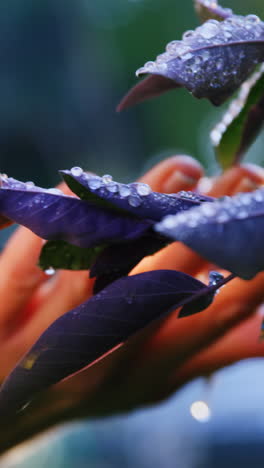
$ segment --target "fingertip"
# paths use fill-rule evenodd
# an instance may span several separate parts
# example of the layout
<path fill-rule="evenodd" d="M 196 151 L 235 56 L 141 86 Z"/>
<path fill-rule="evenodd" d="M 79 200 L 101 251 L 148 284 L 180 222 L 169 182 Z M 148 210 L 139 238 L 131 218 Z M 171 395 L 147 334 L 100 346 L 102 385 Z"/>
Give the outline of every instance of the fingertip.
<path fill-rule="evenodd" d="M 142 177 L 141 181 L 150 185 L 154 191 L 171 193 L 183 190 L 189 190 L 195 186 L 204 173 L 203 169 L 200 163 L 192 157 L 187 155 L 175 155 L 177 156 L 172 156 L 164 160 L 155 166 Z"/>

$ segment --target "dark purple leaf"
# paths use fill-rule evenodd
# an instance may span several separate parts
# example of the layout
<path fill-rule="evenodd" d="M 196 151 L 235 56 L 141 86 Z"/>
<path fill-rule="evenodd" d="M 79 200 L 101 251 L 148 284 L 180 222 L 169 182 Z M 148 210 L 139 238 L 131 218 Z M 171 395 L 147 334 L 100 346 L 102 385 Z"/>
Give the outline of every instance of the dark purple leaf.
<path fill-rule="evenodd" d="M 137 75 L 148 74 L 165 78 L 167 83 L 159 81 L 159 86 L 162 92 L 172 87 L 168 79 L 175 83 L 179 87 L 186 87 L 196 98 L 206 98 L 216 105 L 220 105 L 234 93 L 253 71 L 258 63 L 264 62 L 264 24 L 258 17 L 251 15 L 244 17 L 234 15 L 221 22 L 214 20 L 209 20 L 194 31 L 187 31 L 183 36 L 183 41 L 173 41 L 167 45 L 166 52 L 158 56 L 154 62 L 148 62 L 137 71 Z M 134 104 L 144 99 L 144 91 L 147 97 L 156 94 L 154 89 L 157 85 L 155 81 L 143 82 L 131 90 L 119 107 L 120 111 L 129 105 Z"/>
<path fill-rule="evenodd" d="M 19 410 L 39 392 L 91 364 L 154 320 L 166 314 L 199 295 L 208 293 L 208 287 L 199 281 L 185 274 L 171 270 L 159 270 L 123 278 L 115 282 L 85 303 L 56 320 L 44 333 L 20 362 L 6 380 L 1 389 L 0 396 L 0 416 Z"/>
<path fill-rule="evenodd" d="M 172 89 L 179 88 L 182 86 L 169 79 L 164 76 L 160 76 L 156 74 L 153 74 L 142 80 L 136 85 L 126 94 L 117 107 L 117 111 L 119 112 L 133 105 L 144 101 L 148 99 L 152 99 L 153 97 L 157 97 L 166 92 Z"/>
<path fill-rule="evenodd" d="M 253 74 L 242 86 L 238 97 L 231 103 L 227 112 L 222 120 L 214 129 L 211 133 L 211 137 L 219 162 L 223 168 L 227 168 L 235 164 L 239 163 L 243 155 L 254 141 L 263 126 L 264 116 L 264 66 L 262 65 L 261 69 Z"/>
<path fill-rule="evenodd" d="M 74 197 L 64 195 L 57 189 L 46 190 L 19 182 L 13 179 L 5 179 L 0 190 L 0 214 L 11 219 L 13 221 L 27 227 L 42 238 L 49 240 L 62 240 L 74 245 L 81 247 L 91 247 L 111 242 L 126 241 L 139 237 L 151 227 L 151 223 L 144 220 L 138 220 L 129 216 L 108 212 L 104 209 L 87 202 Z"/>
<path fill-rule="evenodd" d="M 174 216 L 169 216 L 156 226 L 157 231 L 174 239 L 182 242 L 210 261 L 245 279 L 250 279 L 264 269 L 264 252 L 263 245 L 264 223 L 264 189 L 260 189 L 254 192 L 239 194 L 233 197 L 227 197 L 213 203 L 206 203 L 185 213 Z"/>
<path fill-rule="evenodd" d="M 209 287 L 207 295 L 202 295 L 193 300 L 191 303 L 188 303 L 182 307 L 179 313 L 178 318 L 186 317 L 197 313 L 203 310 L 209 306 L 212 302 L 218 289 L 225 283 L 231 279 L 231 277 L 225 278 L 219 272 L 213 271 L 209 271 Z"/>
<path fill-rule="evenodd" d="M 174 214 L 180 211 L 187 210 L 200 204 L 205 201 L 212 201 L 215 199 L 190 192 L 182 191 L 176 194 L 168 194 L 153 192 L 147 184 L 140 183 L 122 184 L 114 181 L 110 175 L 106 175 L 102 177 L 85 173 L 79 168 L 79 175 L 74 167 L 71 171 L 67 170 L 61 172 L 66 182 L 72 190 L 81 198 L 97 205 L 102 205 L 109 209 L 111 206 L 124 212 L 132 214 L 140 218 L 149 219 L 158 221 L 168 214 Z"/>
<path fill-rule="evenodd" d="M 214 19 L 219 21 L 224 20 L 229 17 L 233 15 L 233 14 L 232 10 L 228 8 L 224 8 L 218 4 L 217 0 L 209 1 L 211 0 L 194 0 L 195 8 L 198 15 L 202 22 L 206 21 L 210 19 Z"/>
<path fill-rule="evenodd" d="M 132 269 L 135 266 L 146 256 L 151 255 L 167 245 L 169 243 L 168 239 L 158 235 L 155 233 L 149 233 L 136 240 L 121 244 L 109 246 L 99 253 L 90 271 L 90 277 L 96 277 L 96 281 L 94 287 L 94 293 L 98 292 L 112 282 L 117 279 L 128 274 Z"/>

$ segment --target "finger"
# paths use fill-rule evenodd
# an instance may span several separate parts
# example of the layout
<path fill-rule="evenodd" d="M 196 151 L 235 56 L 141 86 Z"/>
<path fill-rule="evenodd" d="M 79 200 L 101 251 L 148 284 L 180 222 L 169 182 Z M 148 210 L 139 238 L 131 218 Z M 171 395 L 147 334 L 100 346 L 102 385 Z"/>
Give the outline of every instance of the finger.
<path fill-rule="evenodd" d="M 43 332 L 59 317 L 82 303 L 92 295 L 93 281 L 89 279 L 87 271 L 76 272 L 68 271 L 60 271 L 52 280 L 42 287 L 48 291 L 42 291 L 38 293 L 38 298 L 35 297 L 34 312 L 30 320 L 22 327 L 10 336 L 8 340 L 1 345 L 1 350 L 5 350 L 1 357 L 0 370 L 0 376 L 3 378 L 14 366 L 21 357 L 34 343 Z"/>
<path fill-rule="evenodd" d="M 203 175 L 203 169 L 199 162 L 189 156 L 183 155 L 179 155 L 168 158 L 156 165 L 142 177 L 138 180 L 150 185 L 153 191 L 168 193 L 174 193 L 183 190 L 190 190 L 196 186 L 198 181 Z"/>
<path fill-rule="evenodd" d="M 0 308 L 0 331 L 1 336 L 8 334 L 17 323 L 23 309 L 27 302 L 40 285 L 47 280 L 47 276 L 37 265 L 38 260 L 43 241 L 29 230 L 23 227 L 21 227 L 12 235 L 0 257 L 0 295 L 1 299 Z"/>
<path fill-rule="evenodd" d="M 264 356 L 264 342 L 259 340 L 261 325 L 263 318 L 260 314 L 255 313 L 247 319 L 227 333 L 208 348 L 202 351 L 189 360 L 175 372 L 174 371 L 170 381 L 171 387 L 175 388 L 178 382 L 185 382 L 200 375 L 207 375 L 220 368 L 224 367 L 240 360 L 255 357 L 259 357 Z"/>
<path fill-rule="evenodd" d="M 232 167 L 226 171 L 214 181 L 212 188 L 208 194 L 215 197 L 220 197 L 224 195 L 232 195 L 240 191 L 240 185 L 244 184 L 250 189 L 241 191 L 251 191 L 255 189 L 264 182 L 264 170 L 256 165 L 250 164 L 244 164 L 244 165 Z"/>
<path fill-rule="evenodd" d="M 126 366 L 131 368 L 125 384 L 128 388 L 133 384 L 133 391 L 137 399 L 145 386 L 150 389 L 149 382 L 155 382 L 156 396 L 163 392 L 169 375 L 193 356 L 213 343 L 243 320 L 247 319 L 264 300 L 264 273 L 258 275 L 251 281 L 236 279 L 221 289 L 214 302 L 211 306 L 200 314 L 182 319 L 177 319 L 177 313 L 171 314 L 160 326 L 158 332 L 149 337 L 141 348 L 137 350 L 137 355 L 133 355 L 131 362 L 126 361 Z M 151 394 L 144 391 L 147 398 L 152 398 Z"/>

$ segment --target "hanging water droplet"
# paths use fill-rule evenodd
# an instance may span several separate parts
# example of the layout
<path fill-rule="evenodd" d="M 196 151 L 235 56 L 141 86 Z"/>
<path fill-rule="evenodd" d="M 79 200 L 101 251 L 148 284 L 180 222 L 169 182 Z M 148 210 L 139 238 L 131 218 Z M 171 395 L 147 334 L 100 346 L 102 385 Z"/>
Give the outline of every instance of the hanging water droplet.
<path fill-rule="evenodd" d="M 52 267 L 47 268 L 45 271 L 44 271 L 46 275 L 51 276 L 53 276 L 55 273 L 55 269 Z"/>
<path fill-rule="evenodd" d="M 89 178 L 88 182 L 88 186 L 91 190 L 95 190 L 99 189 L 102 185 L 102 181 L 100 177 L 93 177 Z"/>
<path fill-rule="evenodd" d="M 205 401 L 200 400 L 192 403 L 190 407 L 190 412 L 193 418 L 199 422 L 203 423 L 208 422 L 211 418 L 211 411 L 208 405 Z"/>
<path fill-rule="evenodd" d="M 213 286 L 218 284 L 224 277 L 222 274 L 217 271 L 212 270 L 212 271 L 209 272 L 209 286 Z"/>
<path fill-rule="evenodd" d="M 75 166 L 77 167 L 72 167 L 70 172 L 71 172 L 72 175 L 76 177 L 81 176 L 83 173 L 83 169 L 79 167 Z"/>
<path fill-rule="evenodd" d="M 136 208 L 137 207 L 139 207 L 142 203 L 142 201 L 140 197 L 136 195 L 133 195 L 133 194 L 129 196 L 128 201 L 129 205 Z"/>
<path fill-rule="evenodd" d="M 144 183 L 137 183 L 136 186 L 137 193 L 141 196 L 146 196 L 150 194 L 151 193 L 151 189 L 149 185 Z"/>

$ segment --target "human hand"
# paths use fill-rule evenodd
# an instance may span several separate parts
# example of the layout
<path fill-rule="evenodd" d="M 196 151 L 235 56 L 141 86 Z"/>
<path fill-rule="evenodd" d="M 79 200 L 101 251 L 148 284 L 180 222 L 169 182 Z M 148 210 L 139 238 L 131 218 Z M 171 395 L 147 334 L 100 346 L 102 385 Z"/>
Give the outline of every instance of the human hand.
<path fill-rule="evenodd" d="M 20 440 L 23 432 L 27 436 L 61 420 L 88 415 L 97 415 L 125 410 L 158 401 L 167 396 L 193 377 L 207 374 L 218 368 L 240 359 L 263 354 L 264 348 L 258 341 L 261 318 L 254 313 L 264 297 L 264 275 L 260 274 L 251 281 L 235 280 L 224 288 L 210 307 L 200 314 L 179 320 L 176 313 L 151 325 L 132 338 L 121 348 L 90 368 L 53 387 L 37 400 L 16 420 L 17 430 L 12 429 L 12 436 L 9 440 Z M 93 281 L 88 278 L 87 272 L 60 271 L 51 279 L 36 266 L 43 241 L 26 229 L 20 227 L 9 242 L 0 258 L 0 290 L 2 299 L 0 309 L 0 334 L 2 357 L 0 365 L 1 379 L 5 376 L 45 329 L 58 317 L 91 297 Z M 153 190 L 170 193 L 204 187 L 208 181 L 212 188 L 206 193 L 214 196 L 231 195 L 237 192 L 251 190 L 264 183 L 263 170 L 252 166 L 244 166 L 232 168 L 219 178 L 209 181 L 202 178 L 202 169 L 193 159 L 184 157 L 174 157 L 160 163 L 140 180 L 151 185 Z M 214 268 L 188 248 L 180 244 L 173 244 L 158 253 L 143 260 L 132 273 L 161 268 L 176 269 L 206 281 L 209 269 Z M 4 437 L 6 445 L 8 430 Z"/>

